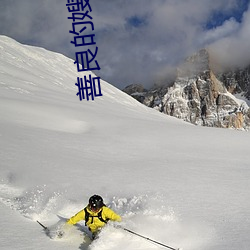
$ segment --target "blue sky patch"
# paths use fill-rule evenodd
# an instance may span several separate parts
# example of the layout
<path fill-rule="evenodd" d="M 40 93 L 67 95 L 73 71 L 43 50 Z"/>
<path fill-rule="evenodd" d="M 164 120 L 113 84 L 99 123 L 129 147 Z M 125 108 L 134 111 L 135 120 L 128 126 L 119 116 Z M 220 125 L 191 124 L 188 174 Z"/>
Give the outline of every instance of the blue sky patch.
<path fill-rule="evenodd" d="M 232 10 L 230 13 L 226 13 L 222 11 L 224 10 L 219 11 L 215 11 L 212 15 L 209 21 L 205 24 L 206 29 L 212 29 L 222 25 L 225 21 L 231 19 L 229 18 L 233 18 L 239 23 L 241 23 L 244 12 L 248 9 L 249 0 L 239 0 L 238 3 L 237 9 Z"/>
<path fill-rule="evenodd" d="M 127 17 L 127 22 L 128 26 L 137 28 L 142 26 L 146 25 L 147 21 L 147 18 L 146 17 L 142 17 L 138 16 L 134 15 L 136 16 L 132 16 L 128 18 Z"/>

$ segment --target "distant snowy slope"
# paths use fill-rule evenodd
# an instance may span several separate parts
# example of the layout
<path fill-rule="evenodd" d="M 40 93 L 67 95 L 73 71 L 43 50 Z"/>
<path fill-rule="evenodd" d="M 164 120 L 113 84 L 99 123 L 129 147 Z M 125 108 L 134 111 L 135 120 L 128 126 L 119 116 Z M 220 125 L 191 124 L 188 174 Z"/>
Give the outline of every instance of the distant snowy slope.
<path fill-rule="evenodd" d="M 92 72 L 81 73 L 77 72 L 77 68 L 74 64 L 74 61 L 58 53 L 48 51 L 42 48 L 35 47 L 31 46 L 23 45 L 5 36 L 0 36 L 0 58 L 1 80 L 0 84 L 7 88 L 19 93 L 34 95 L 40 93 L 36 96 L 47 94 L 52 98 L 56 100 L 57 96 L 49 92 L 53 89 L 60 93 L 69 94 L 69 91 L 77 93 L 77 89 L 74 83 L 76 82 L 77 76 L 82 77 L 90 74 L 94 76 Z M 103 98 L 109 101 L 123 103 L 130 105 L 139 105 L 135 101 L 111 85 L 102 80 L 101 84 L 104 97 L 96 98 L 102 100 Z"/>
<path fill-rule="evenodd" d="M 78 73 L 73 61 L 67 58 L 62 55 L 39 48 L 23 45 L 7 37 L 1 36 L 0 43 L 0 70 L 1 76 L 0 80 L 1 94 L 2 101 L 5 100 L 1 106 L 2 109 L 8 107 L 9 112 L 5 112 L 2 118 L 11 119 L 11 113 L 14 113 L 14 119 L 19 122 L 38 127 L 43 127 L 54 130 L 77 132 L 80 130 L 85 130 L 88 126 L 84 123 L 83 118 L 71 119 L 67 121 L 65 116 L 72 116 L 72 110 L 68 109 L 74 105 L 86 110 L 93 109 L 104 109 L 103 101 L 110 104 L 109 108 L 121 105 L 133 110 L 135 106 L 145 111 L 144 107 L 130 97 L 106 82 L 101 80 L 101 86 L 103 97 L 96 97 L 95 102 L 83 100 L 81 103 L 76 95 L 78 91 L 75 85 L 78 76 L 90 75 L 95 76 L 92 72 Z M 49 105 L 60 100 L 60 105 L 66 106 L 64 111 L 60 112 L 55 105 Z M 51 112 L 46 112 L 48 108 Z"/>
<path fill-rule="evenodd" d="M 84 234 L 84 223 L 79 227 L 74 227 L 60 240 L 51 240 L 42 232 L 42 228 L 36 223 L 37 218 L 51 228 L 59 221 L 58 215 L 67 218 L 80 210 L 87 204 L 89 196 L 96 193 L 102 195 L 106 204 L 122 216 L 123 220 L 122 225 L 138 233 L 173 247 L 181 247 L 185 250 L 224 250 L 249 250 L 250 187 L 249 148 L 250 136 L 248 132 L 197 127 L 165 115 L 146 107 L 108 83 L 101 81 L 102 97 L 96 97 L 94 101 L 79 101 L 75 84 L 76 78 L 85 75 L 77 72 L 74 62 L 62 55 L 39 48 L 22 45 L 8 37 L 0 36 L 0 199 L 1 225 L 0 248 L 6 249 L 115 250 L 150 250 L 162 248 L 145 240 L 108 225 L 102 232 L 97 240 L 92 245 Z M 17 238 L 8 240 L 14 234 Z"/>

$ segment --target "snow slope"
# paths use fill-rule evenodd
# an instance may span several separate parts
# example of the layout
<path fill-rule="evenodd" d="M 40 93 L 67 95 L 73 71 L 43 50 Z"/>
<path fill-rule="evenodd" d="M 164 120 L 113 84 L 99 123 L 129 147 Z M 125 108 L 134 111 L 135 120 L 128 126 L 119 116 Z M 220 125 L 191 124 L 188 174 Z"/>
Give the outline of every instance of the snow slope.
<path fill-rule="evenodd" d="M 250 250 L 250 200 L 250 182 L 249 149 L 250 136 L 248 132 L 197 127 L 167 116 L 144 106 L 106 82 L 101 82 L 103 97 L 96 97 L 95 101 L 79 101 L 75 84 L 77 76 L 84 76 L 77 71 L 73 61 L 61 55 L 39 48 L 22 45 L 7 37 L 0 36 L 0 196 L 1 225 L 0 249 L 47 249 L 134 250 L 141 249 L 146 250 L 163 249 L 157 245 L 109 225 L 102 232 L 99 239 L 92 244 L 84 234 L 85 229 L 83 223 L 68 230 L 63 239 L 50 239 L 36 222 L 38 220 L 53 228 L 59 220 L 58 215 L 68 218 L 84 207 L 87 203 L 89 196 L 96 193 L 102 195 L 107 205 L 113 209 L 123 217 L 122 226 L 172 247 L 180 247 L 186 250 L 209 250 L 216 249 L 225 250 Z"/>

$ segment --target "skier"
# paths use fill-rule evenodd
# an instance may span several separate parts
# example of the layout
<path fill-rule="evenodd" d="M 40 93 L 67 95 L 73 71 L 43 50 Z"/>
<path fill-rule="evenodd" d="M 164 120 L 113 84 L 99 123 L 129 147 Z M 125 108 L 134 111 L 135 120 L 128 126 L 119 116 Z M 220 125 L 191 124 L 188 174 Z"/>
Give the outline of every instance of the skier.
<path fill-rule="evenodd" d="M 97 195 L 94 195 L 89 198 L 89 203 L 86 207 L 70 218 L 67 222 L 67 224 L 71 225 L 75 224 L 81 220 L 85 220 L 85 224 L 89 229 L 92 233 L 92 238 L 94 239 L 97 235 L 102 227 L 104 227 L 106 223 L 110 220 L 119 222 L 121 221 L 121 217 L 112 210 L 110 208 L 106 207 L 101 196 Z"/>

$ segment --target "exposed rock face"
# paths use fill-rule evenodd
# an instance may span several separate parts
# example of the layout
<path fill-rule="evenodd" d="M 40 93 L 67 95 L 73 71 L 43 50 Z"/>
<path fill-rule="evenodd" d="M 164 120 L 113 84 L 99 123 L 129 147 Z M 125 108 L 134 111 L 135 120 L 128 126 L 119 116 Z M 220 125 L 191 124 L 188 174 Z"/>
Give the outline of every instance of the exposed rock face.
<path fill-rule="evenodd" d="M 218 74 L 218 79 L 223 82 L 230 93 L 234 94 L 241 93 L 249 100 L 250 100 L 250 66 L 249 66 L 244 69 L 231 70 L 227 72 L 222 74 Z"/>
<path fill-rule="evenodd" d="M 232 94 L 239 93 L 244 93 L 245 97 L 250 96 L 249 85 L 250 67 L 244 71 L 230 72 L 221 74 L 219 79 L 213 72 L 210 67 L 209 54 L 207 50 L 201 50 L 196 54 L 188 58 L 178 70 L 177 77 L 175 81 L 171 87 L 154 88 L 149 91 L 140 92 L 140 96 L 139 101 L 164 113 L 179 118 L 197 125 L 216 127 L 243 129 L 248 129 L 250 126 L 250 110 L 246 102 L 237 98 Z"/>
<path fill-rule="evenodd" d="M 132 84 L 128 86 L 123 90 L 123 91 L 128 94 L 130 95 L 136 93 L 142 93 L 148 91 L 142 86 L 144 85 L 138 84 Z"/>
<path fill-rule="evenodd" d="M 132 84 L 130 85 L 129 85 L 123 89 L 124 92 L 132 96 L 137 100 L 138 100 L 138 101 L 143 103 L 144 99 L 145 99 L 144 96 L 145 95 L 147 91 L 143 86 L 144 85 L 138 84 Z"/>

